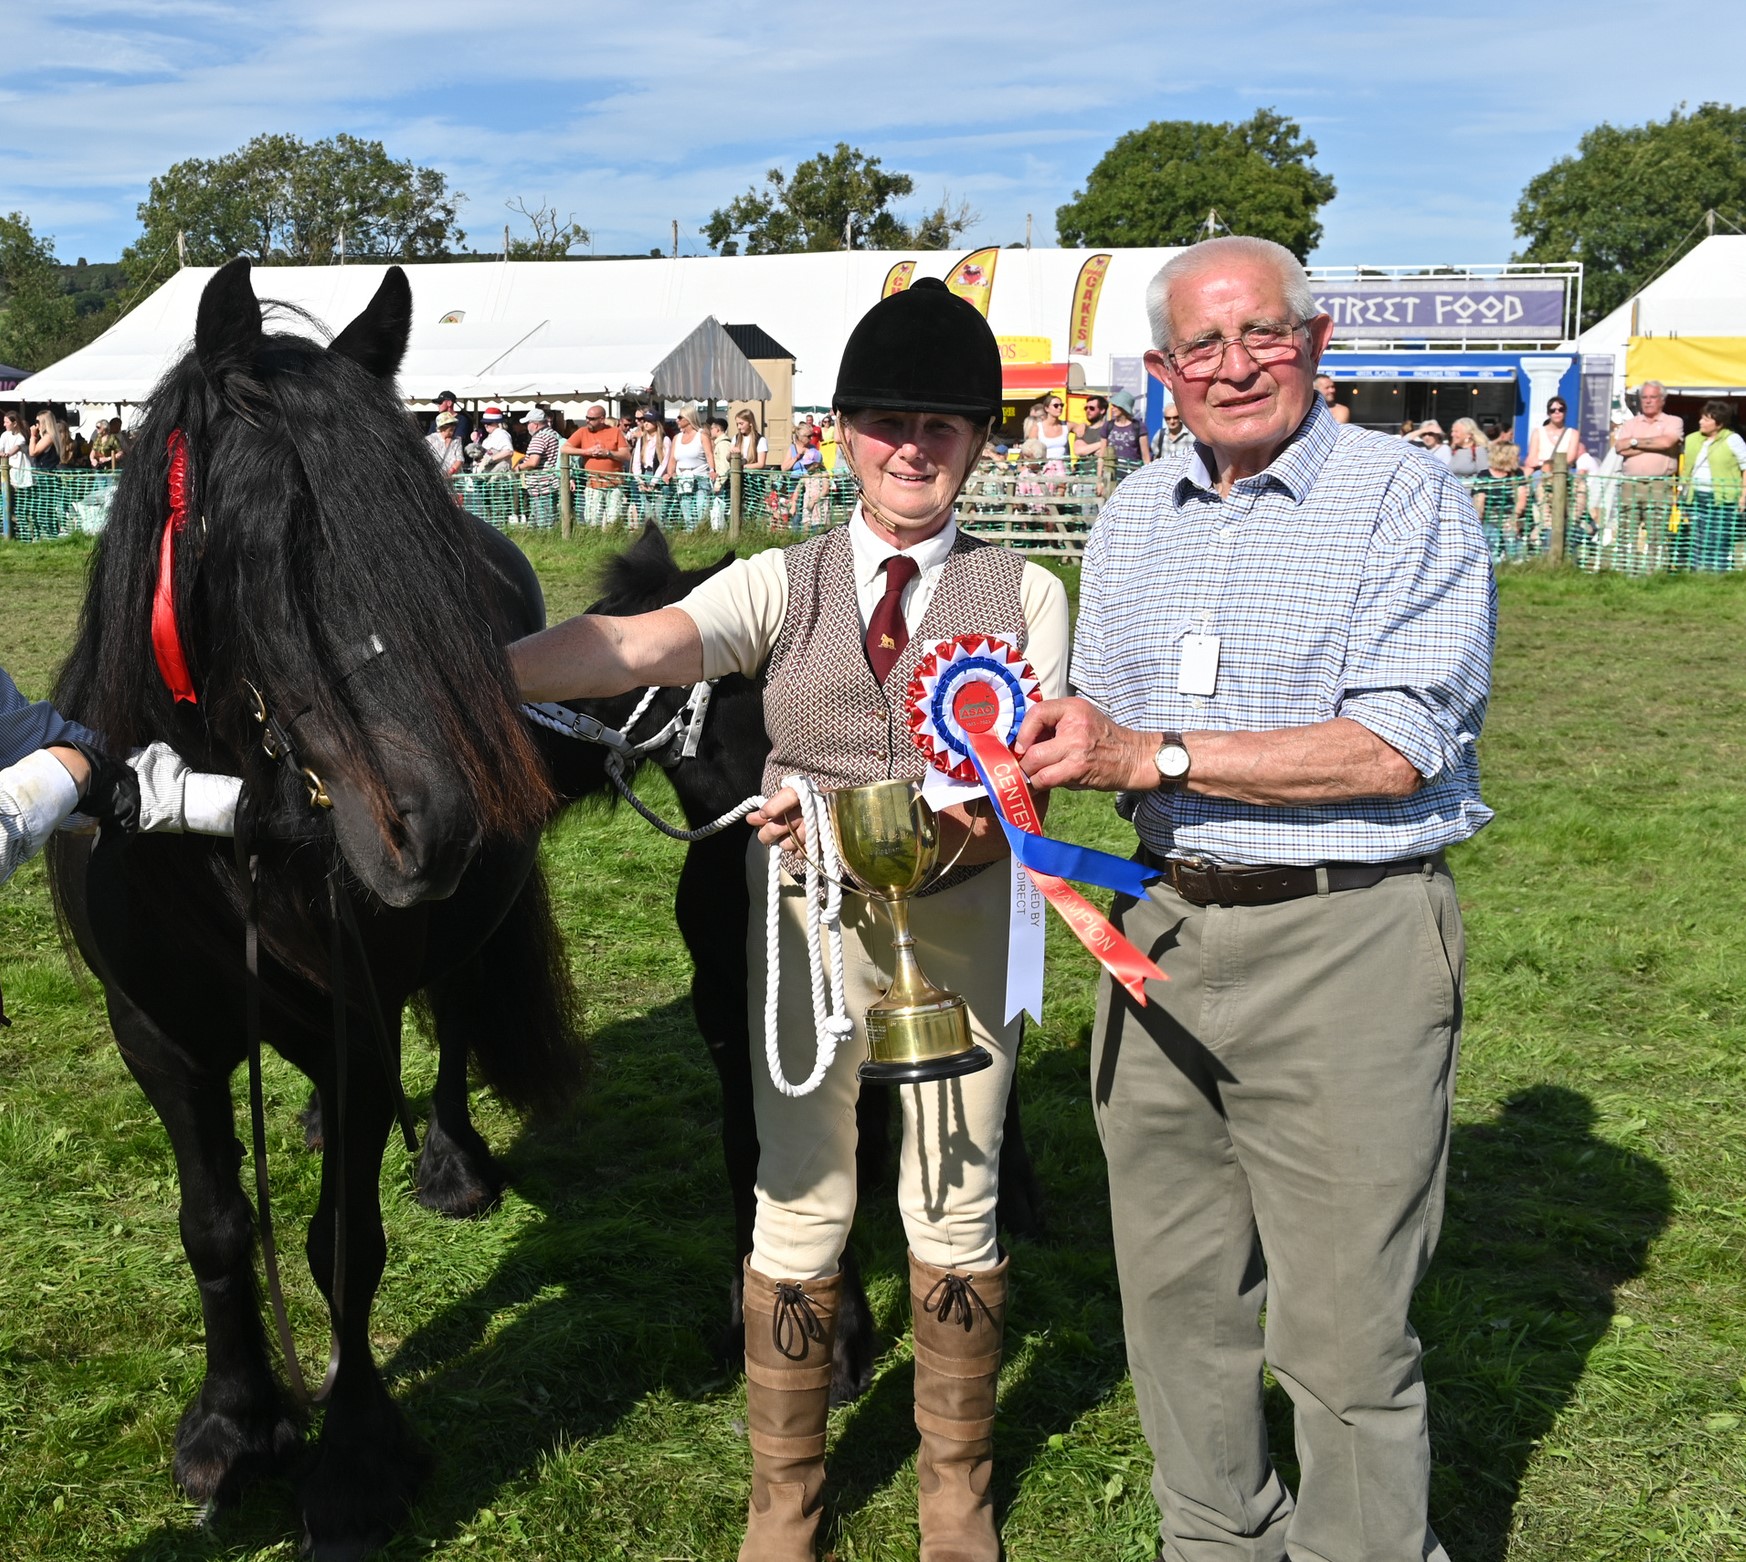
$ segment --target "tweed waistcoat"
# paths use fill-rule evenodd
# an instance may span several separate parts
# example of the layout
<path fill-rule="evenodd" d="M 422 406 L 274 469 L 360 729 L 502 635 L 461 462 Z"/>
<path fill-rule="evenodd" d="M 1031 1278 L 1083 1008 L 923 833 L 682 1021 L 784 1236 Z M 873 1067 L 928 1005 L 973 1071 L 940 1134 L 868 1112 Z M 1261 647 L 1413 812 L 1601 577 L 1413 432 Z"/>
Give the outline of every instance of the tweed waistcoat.
<path fill-rule="evenodd" d="M 785 774 L 804 774 L 823 790 L 892 778 L 921 779 L 926 764 L 911 740 L 904 713 L 904 691 L 930 644 L 956 634 L 984 633 L 1001 637 L 1023 652 L 1029 639 L 1021 598 L 1022 556 L 959 532 L 919 624 L 881 686 L 867 661 L 857 595 L 851 533 L 844 525 L 784 552 L 788 591 L 785 617 L 764 673 L 764 717 L 772 748 L 764 773 L 764 792 L 771 795 Z M 788 852 L 783 864 L 796 878 L 804 875 L 804 859 Z"/>

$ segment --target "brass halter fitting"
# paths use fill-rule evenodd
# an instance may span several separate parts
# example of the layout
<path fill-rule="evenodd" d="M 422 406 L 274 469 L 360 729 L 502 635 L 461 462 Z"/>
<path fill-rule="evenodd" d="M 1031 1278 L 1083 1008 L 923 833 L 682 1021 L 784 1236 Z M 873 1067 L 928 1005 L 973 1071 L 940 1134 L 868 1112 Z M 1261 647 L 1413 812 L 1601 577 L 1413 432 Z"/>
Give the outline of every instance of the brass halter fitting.
<path fill-rule="evenodd" d="M 262 729 L 261 742 L 263 754 L 275 761 L 287 761 L 295 765 L 303 778 L 311 808 L 332 809 L 333 803 L 323 778 L 311 768 L 297 764 L 288 737 L 272 717 L 262 693 L 250 680 L 242 679 L 243 684 L 253 702 L 253 718 Z"/>

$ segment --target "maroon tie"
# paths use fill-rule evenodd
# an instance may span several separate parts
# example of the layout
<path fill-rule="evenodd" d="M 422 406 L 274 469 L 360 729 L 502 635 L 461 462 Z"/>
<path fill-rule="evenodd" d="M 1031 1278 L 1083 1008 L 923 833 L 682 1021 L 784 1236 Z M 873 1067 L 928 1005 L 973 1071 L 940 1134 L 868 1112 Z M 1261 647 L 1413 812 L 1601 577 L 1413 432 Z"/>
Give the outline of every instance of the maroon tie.
<path fill-rule="evenodd" d="M 882 685 L 907 644 L 908 638 L 901 602 L 903 590 L 920 572 L 914 560 L 903 554 L 894 554 L 886 559 L 884 566 L 886 580 L 884 593 L 870 616 L 865 639 L 867 657 L 876 680 Z"/>

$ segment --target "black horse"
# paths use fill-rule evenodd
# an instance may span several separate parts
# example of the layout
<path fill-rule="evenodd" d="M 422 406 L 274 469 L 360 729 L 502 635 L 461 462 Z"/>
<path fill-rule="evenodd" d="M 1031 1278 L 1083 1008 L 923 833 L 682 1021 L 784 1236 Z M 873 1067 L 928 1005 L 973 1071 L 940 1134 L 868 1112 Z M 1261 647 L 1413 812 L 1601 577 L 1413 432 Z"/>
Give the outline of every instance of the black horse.
<path fill-rule="evenodd" d="M 737 824 L 690 844 L 675 892 L 676 922 L 693 961 L 692 998 L 696 1020 L 719 1077 L 722 1094 L 723 1151 L 733 1202 L 736 1257 L 722 1357 L 731 1364 L 743 1356 L 742 1262 L 751 1252 L 759 1148 L 753 1109 L 753 1069 L 764 1067 L 762 1038 L 749 1034 L 746 941 L 751 909 L 745 874 L 747 827 Z M 761 688 L 743 676 L 733 674 L 715 684 L 693 756 L 684 757 L 678 740 L 648 755 L 666 771 L 692 830 L 715 820 L 761 789 L 770 742 L 763 725 Z M 652 525 L 609 566 L 601 596 L 587 611 L 624 617 L 672 604 L 734 560 L 730 551 L 706 569 L 684 570 L 676 563 L 661 531 Z M 876 1354 L 871 1313 L 852 1246 L 844 1255 L 844 1300 L 836 1337 L 832 1392 L 838 1404 L 858 1396 L 870 1383 Z M 1008 1106 L 1001 1164 L 1000 1218 L 1009 1232 L 1029 1235 L 1042 1229 L 1040 1189 L 1023 1140 L 1015 1085 Z M 609 789 L 605 748 L 541 731 L 540 742 L 560 794 L 572 800 Z M 890 1153 L 892 1093 L 868 1088 L 858 1100 L 858 1177 L 864 1190 L 882 1183 Z M 659 733 L 690 697 L 690 690 L 670 689 L 657 694 L 637 722 L 633 739 Z M 640 703 L 635 694 L 608 700 L 575 702 L 572 708 L 620 731 Z"/>
<path fill-rule="evenodd" d="M 410 994 L 427 994 L 445 1060 L 474 1060 L 498 1093 L 525 1107 L 560 1102 L 581 1078 L 572 993 L 536 863 L 537 833 L 556 803 L 516 703 L 501 645 L 544 621 L 538 582 L 520 551 L 457 507 L 398 401 L 393 383 L 410 331 L 411 295 L 403 272 L 391 268 L 371 304 L 328 346 L 291 329 L 265 330 L 245 260 L 218 271 L 201 298 L 194 347 L 159 384 L 94 558 L 78 639 L 57 690 L 58 705 L 124 747 L 165 739 L 199 768 L 245 777 L 241 823 L 256 861 L 261 1035 L 312 1081 L 323 1105 L 327 1148 L 307 1259 L 331 1310 L 335 1357 L 320 1436 L 301 1473 L 299 1501 L 313 1556 L 352 1559 L 382 1542 L 400 1522 L 425 1461 L 372 1357 L 368 1318 L 387 1255 L 378 1200 L 379 1164 L 395 1113 L 401 1012 Z M 200 1288 L 207 1346 L 206 1379 L 177 1430 L 174 1475 L 193 1499 L 215 1508 L 233 1502 L 245 1482 L 301 1454 L 300 1411 L 279 1383 L 263 1331 L 253 1271 L 253 1214 L 241 1188 L 230 1076 L 245 1056 L 247 877 L 228 841 L 147 836 L 60 845 L 50 866 L 60 906 L 104 993 L 122 1057 L 166 1125 L 178 1163 L 183 1243 Z M 469 1198 L 478 1136 L 438 1123 L 420 1169 L 421 1183 Z M 349 910 L 360 946 L 348 953 L 331 926 Z M 196 701 L 172 698 L 179 648 Z"/>

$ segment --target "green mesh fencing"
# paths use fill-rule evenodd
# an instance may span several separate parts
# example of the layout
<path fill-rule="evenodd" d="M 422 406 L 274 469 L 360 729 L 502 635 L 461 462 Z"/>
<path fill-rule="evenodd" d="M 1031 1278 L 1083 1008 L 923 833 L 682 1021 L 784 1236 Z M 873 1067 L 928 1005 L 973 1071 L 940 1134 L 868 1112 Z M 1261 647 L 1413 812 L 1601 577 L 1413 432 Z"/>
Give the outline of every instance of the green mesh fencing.
<path fill-rule="evenodd" d="M 29 541 L 100 532 L 105 524 L 116 480 L 114 473 L 71 468 L 50 470 L 27 469 L 23 484 L 14 481 L 5 497 L 4 534 L 18 540 Z"/>
<path fill-rule="evenodd" d="M 1739 497 L 1681 484 L 1676 477 L 1634 477 L 1627 474 L 1572 474 L 1473 478 L 1467 481 L 1494 561 L 1502 565 L 1552 554 L 1555 535 L 1562 528 L 1564 560 L 1582 569 L 1643 575 L 1660 572 L 1729 571 L 1746 567 L 1746 519 Z"/>

